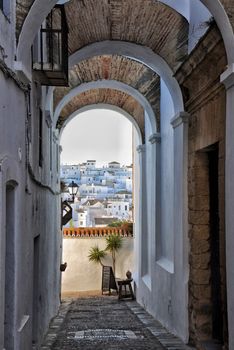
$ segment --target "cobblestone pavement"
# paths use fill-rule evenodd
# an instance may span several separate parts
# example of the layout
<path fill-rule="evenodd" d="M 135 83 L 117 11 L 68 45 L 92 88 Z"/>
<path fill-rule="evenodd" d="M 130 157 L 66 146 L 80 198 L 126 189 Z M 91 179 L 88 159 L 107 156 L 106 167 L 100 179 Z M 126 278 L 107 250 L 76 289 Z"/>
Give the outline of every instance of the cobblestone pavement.
<path fill-rule="evenodd" d="M 168 332 L 135 301 L 118 301 L 116 296 L 106 296 L 102 297 L 98 297 L 71 299 L 62 303 L 58 316 L 54 318 L 51 323 L 50 328 L 44 343 L 40 350 L 73 350 L 77 349 L 88 350 L 111 350 L 116 349 L 120 350 L 124 349 L 133 350 L 181 350 L 190 349 L 179 340 Z"/>

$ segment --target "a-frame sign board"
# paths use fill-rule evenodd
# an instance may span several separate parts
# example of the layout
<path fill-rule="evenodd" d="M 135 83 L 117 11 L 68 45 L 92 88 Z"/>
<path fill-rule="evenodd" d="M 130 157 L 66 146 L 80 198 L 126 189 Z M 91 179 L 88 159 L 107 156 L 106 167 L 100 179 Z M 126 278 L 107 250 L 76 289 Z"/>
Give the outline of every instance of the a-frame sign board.
<path fill-rule="evenodd" d="M 103 266 L 102 277 L 102 294 L 108 292 L 109 294 L 111 293 L 111 289 L 117 291 L 117 287 L 113 271 L 111 266 Z"/>

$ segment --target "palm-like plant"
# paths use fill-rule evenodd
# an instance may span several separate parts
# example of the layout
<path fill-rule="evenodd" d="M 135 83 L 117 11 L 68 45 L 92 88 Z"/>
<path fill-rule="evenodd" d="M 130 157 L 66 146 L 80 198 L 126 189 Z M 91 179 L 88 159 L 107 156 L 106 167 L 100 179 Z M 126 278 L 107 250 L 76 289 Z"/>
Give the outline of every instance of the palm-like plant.
<path fill-rule="evenodd" d="M 105 258 L 106 254 L 107 253 L 103 250 L 100 250 L 98 246 L 97 245 L 93 247 L 89 250 L 89 254 L 88 256 L 89 260 L 94 262 L 96 263 L 100 263 L 102 267 L 103 265 L 102 261 L 101 259 Z"/>
<path fill-rule="evenodd" d="M 112 256 L 113 266 L 113 270 L 115 276 L 115 272 L 116 256 L 116 252 L 122 247 L 123 241 L 121 236 L 117 235 L 111 235 L 106 238 L 106 251 L 107 251 L 111 252 Z"/>

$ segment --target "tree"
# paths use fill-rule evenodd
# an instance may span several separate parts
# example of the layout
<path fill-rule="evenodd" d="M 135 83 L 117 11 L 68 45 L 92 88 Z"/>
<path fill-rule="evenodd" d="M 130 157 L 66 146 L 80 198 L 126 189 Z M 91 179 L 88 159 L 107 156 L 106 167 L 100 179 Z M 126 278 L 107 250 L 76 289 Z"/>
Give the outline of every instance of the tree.
<path fill-rule="evenodd" d="M 123 241 L 121 236 L 117 235 L 111 235 L 106 238 L 106 245 L 107 245 L 105 250 L 111 252 L 112 256 L 113 266 L 113 270 L 115 276 L 115 272 L 116 256 L 116 252 L 122 247 Z"/>
<path fill-rule="evenodd" d="M 105 250 L 100 250 L 98 246 L 97 245 L 95 246 L 91 248 L 90 248 L 88 257 L 90 261 L 92 261 L 96 263 L 100 263 L 102 267 L 103 265 L 102 261 L 101 259 L 105 258 L 106 254 Z"/>

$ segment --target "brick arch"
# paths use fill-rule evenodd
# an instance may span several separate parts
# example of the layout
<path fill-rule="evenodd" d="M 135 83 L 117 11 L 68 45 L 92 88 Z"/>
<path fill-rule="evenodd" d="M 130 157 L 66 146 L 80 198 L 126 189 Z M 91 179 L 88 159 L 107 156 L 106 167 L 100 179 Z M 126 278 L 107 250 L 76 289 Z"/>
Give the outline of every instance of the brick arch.
<path fill-rule="evenodd" d="M 152 70 L 141 63 L 125 57 L 117 55 L 105 55 L 101 56 L 96 56 L 84 61 L 82 61 L 72 67 L 69 72 L 69 87 L 57 87 L 54 91 L 54 111 L 61 100 L 74 88 L 84 83 L 101 80 L 114 80 L 122 82 L 132 87 L 140 92 L 149 102 L 157 119 L 158 128 L 160 128 L 160 77 L 154 72 Z"/>
<path fill-rule="evenodd" d="M 134 98 L 142 107 L 144 111 L 144 118 L 146 119 L 150 129 L 151 134 L 159 132 L 158 131 L 155 115 L 153 111 L 151 106 L 147 100 L 139 91 L 124 83 L 113 80 L 97 80 L 99 81 L 94 81 L 82 84 L 74 88 L 66 95 L 62 99 L 59 103 L 55 110 L 53 117 L 53 126 L 56 127 L 59 118 L 64 107 L 74 98 L 79 95 L 83 93 L 91 90 L 102 89 L 106 89 L 119 91 L 125 93 L 130 96 Z"/>
<path fill-rule="evenodd" d="M 58 119 L 57 124 L 57 128 L 62 129 L 63 125 L 70 117 L 75 112 L 80 109 L 86 106 L 103 104 L 108 105 L 116 106 L 118 107 L 132 116 L 138 126 L 141 133 L 142 140 L 144 140 L 144 130 L 145 124 L 144 120 L 145 118 L 144 114 L 144 110 L 140 103 L 131 96 L 123 92 L 117 90 L 105 88 L 101 88 L 99 89 L 92 89 L 84 92 L 72 98 L 66 105 L 62 110 Z"/>

